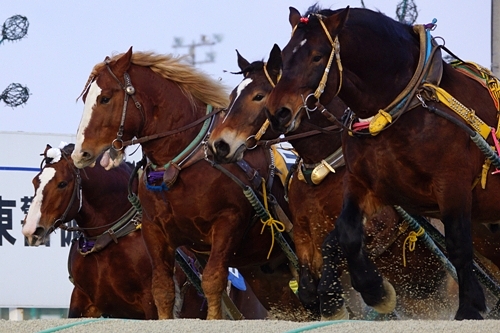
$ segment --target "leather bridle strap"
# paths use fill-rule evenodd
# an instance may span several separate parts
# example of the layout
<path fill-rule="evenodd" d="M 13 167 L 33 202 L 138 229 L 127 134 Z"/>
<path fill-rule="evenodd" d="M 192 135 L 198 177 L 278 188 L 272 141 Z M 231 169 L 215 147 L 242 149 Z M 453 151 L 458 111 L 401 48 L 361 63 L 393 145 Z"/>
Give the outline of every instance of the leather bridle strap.
<path fill-rule="evenodd" d="M 321 129 L 308 131 L 307 132 L 291 135 L 286 136 L 286 137 L 274 139 L 272 140 L 261 140 L 257 142 L 257 145 L 262 145 L 266 147 L 271 146 L 271 145 L 283 142 L 288 142 L 292 140 L 303 138 L 315 135 L 324 133 L 328 131 L 331 131 L 340 129 L 343 128 L 337 125 L 332 125 Z"/>
<path fill-rule="evenodd" d="M 200 118 L 189 124 L 174 130 L 167 131 L 165 132 L 134 139 L 123 141 L 123 146 L 125 147 L 131 145 L 142 143 L 160 138 L 168 136 L 182 132 L 195 126 L 203 122 L 209 118 L 220 112 L 225 109 L 214 109 L 213 111 Z"/>
<path fill-rule="evenodd" d="M 82 204 L 81 183 L 81 179 L 80 172 L 78 168 L 73 168 L 75 175 L 75 184 L 73 193 L 67 207 L 61 217 L 55 220 L 53 224 L 49 229 L 48 234 L 54 230 L 59 227 L 64 229 L 63 224 L 70 221 L 65 221 L 70 210 L 73 206 L 76 199 L 80 199 L 79 210 Z M 64 156 L 63 154 L 64 158 L 67 158 Z"/>
<path fill-rule="evenodd" d="M 255 135 L 252 135 L 247 138 L 245 142 L 250 142 L 250 140 L 255 140 L 255 142 L 258 142 L 265 133 L 270 124 L 270 122 L 267 118 Z M 264 63 L 263 70 L 269 83 L 271 84 L 272 88 L 274 88 L 276 84 L 274 83 L 269 74 L 267 68 L 267 63 Z M 249 147 L 246 143 L 247 149 L 251 149 L 255 148 L 256 145 L 251 147 Z M 277 78 L 278 83 L 281 77 L 281 71 Z"/>
<path fill-rule="evenodd" d="M 130 145 L 138 144 L 164 137 L 176 134 L 191 128 L 203 122 L 217 113 L 224 109 L 217 109 L 208 114 L 185 126 L 177 129 L 140 138 L 124 141 L 122 140 L 124 123 L 125 119 L 128 100 L 129 96 L 133 98 L 136 108 L 139 110 L 144 122 L 144 116 L 141 104 L 135 97 L 135 88 L 132 86 L 129 74 L 125 72 L 124 75 L 125 84 L 124 86 L 111 69 L 108 62 L 106 62 L 106 67 L 111 75 L 125 92 L 121 121 L 117 134 L 117 138 L 112 141 L 111 148 L 115 151 L 119 151 Z M 114 146 L 116 142 L 120 143 L 119 147 Z"/>
<path fill-rule="evenodd" d="M 315 111 L 318 108 L 310 109 L 307 105 L 307 101 L 313 96 L 316 100 L 318 102 L 325 89 L 333 59 L 335 56 L 339 75 L 339 84 L 336 92 L 334 96 L 337 96 L 341 90 L 343 78 L 343 68 L 341 63 L 340 54 L 340 43 L 337 35 L 334 40 L 331 35 L 323 21 L 323 16 L 318 14 L 314 14 L 317 18 L 323 29 L 330 43 L 332 48 L 328 61 L 321 79 L 315 92 L 308 95 L 305 99 L 303 97 L 303 102 L 305 109 L 309 112 Z"/>
<path fill-rule="evenodd" d="M 123 135 L 124 125 L 126 115 L 128 99 L 130 95 L 134 101 L 136 107 L 141 113 L 144 122 L 144 117 L 141 104 L 137 100 L 134 95 L 135 93 L 135 89 L 131 83 L 130 75 L 125 71 L 124 76 L 125 85 L 118 79 L 111 69 L 108 61 L 105 62 L 106 66 L 108 70 L 111 75 L 125 92 L 121 119 L 116 139 L 113 140 L 111 144 L 112 151 L 116 152 L 121 150 L 125 147 L 122 139 Z M 116 143 L 120 143 L 117 148 Z"/>

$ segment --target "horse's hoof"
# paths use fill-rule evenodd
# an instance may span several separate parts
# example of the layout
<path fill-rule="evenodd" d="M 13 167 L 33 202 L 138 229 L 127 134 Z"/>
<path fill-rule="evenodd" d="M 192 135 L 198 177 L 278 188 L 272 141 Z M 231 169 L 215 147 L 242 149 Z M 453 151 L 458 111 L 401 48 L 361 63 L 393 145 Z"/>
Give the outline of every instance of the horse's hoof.
<path fill-rule="evenodd" d="M 483 320 L 481 313 L 474 309 L 465 309 L 465 307 L 463 308 L 459 308 L 456 314 L 455 319 L 456 320 Z"/>
<path fill-rule="evenodd" d="M 345 303 L 337 312 L 331 316 L 325 317 L 327 316 L 321 316 L 321 321 L 325 321 L 342 320 L 348 320 L 349 318 L 349 314 L 345 305 Z"/>
<path fill-rule="evenodd" d="M 393 312 L 396 306 L 396 293 L 394 288 L 390 282 L 388 282 L 384 277 L 383 282 L 383 287 L 385 291 L 385 295 L 382 299 L 381 303 L 377 305 L 374 305 L 373 308 L 379 313 L 383 314 L 387 314 Z"/>

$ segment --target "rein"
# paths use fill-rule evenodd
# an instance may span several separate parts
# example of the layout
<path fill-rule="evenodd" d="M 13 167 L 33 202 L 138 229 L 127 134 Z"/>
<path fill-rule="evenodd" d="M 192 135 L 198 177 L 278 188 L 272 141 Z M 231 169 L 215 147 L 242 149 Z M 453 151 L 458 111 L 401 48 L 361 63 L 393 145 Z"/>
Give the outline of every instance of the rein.
<path fill-rule="evenodd" d="M 287 136 L 282 138 L 278 138 L 269 140 L 260 140 L 255 144 L 258 145 L 262 145 L 266 147 L 279 143 L 286 142 L 293 140 L 312 136 L 330 131 L 341 129 L 341 127 L 337 125 L 332 125 L 321 129 L 308 131 L 303 133 L 296 134 Z"/>
<path fill-rule="evenodd" d="M 111 145 L 112 151 L 117 152 L 128 146 L 143 143 L 179 133 L 189 129 L 203 122 L 224 109 L 217 109 L 212 111 L 204 116 L 189 124 L 180 128 L 139 138 L 137 138 L 125 141 L 122 140 L 127 107 L 129 96 L 133 99 L 136 107 L 141 113 L 142 118 L 144 123 L 145 118 L 142 106 L 135 96 L 135 89 L 132 84 L 129 74 L 125 71 L 124 76 L 125 85 L 121 82 L 111 69 L 107 60 L 106 63 L 106 67 L 111 75 L 125 92 L 121 119 L 118 132 L 117 133 L 117 138 L 112 141 Z M 118 147 L 115 143 L 119 143 Z"/>

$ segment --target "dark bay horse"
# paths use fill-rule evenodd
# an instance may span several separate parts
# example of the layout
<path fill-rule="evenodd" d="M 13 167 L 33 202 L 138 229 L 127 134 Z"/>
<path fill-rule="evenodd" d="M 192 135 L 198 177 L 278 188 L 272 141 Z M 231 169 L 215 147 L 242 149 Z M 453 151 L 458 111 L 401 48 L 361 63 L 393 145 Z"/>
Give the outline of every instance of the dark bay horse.
<path fill-rule="evenodd" d="M 273 180 L 269 153 L 264 149 L 255 150 L 249 157 L 245 169 L 234 164 L 220 170 L 205 161 L 206 153 L 202 142 L 213 118 L 212 107 L 216 109 L 227 106 L 227 93 L 222 85 L 178 58 L 151 53 L 133 52 L 131 47 L 128 52 L 113 57 L 95 66 L 84 89 L 83 98 L 85 105 L 72 158 L 78 169 L 92 164 L 100 153 L 112 147 L 110 157 L 103 162 L 109 167 L 116 164 L 123 155 L 123 147 L 132 143 L 140 143 L 149 163 L 139 184 L 139 196 L 143 209 L 143 236 L 153 264 L 152 289 L 160 320 L 171 318 L 175 295 L 173 273 L 175 248 L 185 245 L 195 252 L 210 253 L 203 274 L 202 286 L 208 303 L 207 319 L 222 319 L 221 295 L 227 284 L 228 266 L 236 267 L 247 277 L 267 273 L 276 277 L 260 288 L 251 287 L 266 309 L 277 308 L 284 312 L 301 310 L 301 304 L 288 285 L 292 277 L 287 259 L 274 240 L 272 232 L 255 218 L 255 210 L 244 193 L 255 182 L 262 187 L 262 179 L 276 187 L 280 184 Z M 248 267 L 256 274 L 245 273 Z M 251 283 L 255 280 L 248 277 L 247 282 Z"/>
<path fill-rule="evenodd" d="M 100 166 L 85 168 L 82 172 L 74 167 L 70 155 L 75 145 L 71 144 L 61 148 L 53 148 L 47 145 L 43 159 L 44 167 L 33 180 L 35 194 L 22 230 L 30 245 L 40 246 L 47 240 L 51 232 L 61 225 L 74 219 L 83 234 L 72 244 L 68 261 L 69 271 L 74 287 L 71 297 L 68 317 L 97 317 L 106 316 L 118 318 L 157 319 L 157 312 L 151 291 L 151 264 L 140 232 L 140 217 L 127 199 L 128 190 L 127 185 L 133 167 L 125 162 L 108 173 Z M 107 230 L 113 230 L 117 236 L 112 236 Z M 113 242 L 113 237 L 117 238 L 117 243 Z"/>
<path fill-rule="evenodd" d="M 306 112 L 328 104 L 337 95 L 353 112 L 347 116 L 343 140 L 343 149 L 347 170 L 344 185 L 343 209 L 336 223 L 336 234 L 347 258 L 354 287 L 361 293 L 366 303 L 375 306 L 384 301 L 387 292 L 382 286 L 382 278 L 362 247 L 362 219 L 365 214 L 370 215 L 385 205 L 398 205 L 411 214 L 434 217 L 442 221 L 445 229 L 447 253 L 458 274 L 459 290 L 459 305 L 455 319 L 482 319 L 481 312 L 486 311 L 484 293 L 473 271 L 473 249 L 471 233 L 471 222 L 496 224 L 500 219 L 499 192 L 500 179 L 491 173 L 490 163 L 499 164 L 489 146 L 495 146 L 495 130 L 498 125 L 498 98 L 492 98 L 486 86 L 499 84 L 488 70 L 461 63 L 468 75 L 455 66 L 446 63 L 441 59 L 440 49 L 430 35 L 433 24 L 412 26 L 399 23 L 382 14 L 365 9 L 320 10 L 314 7 L 303 17 L 296 9 L 290 8 L 289 20 L 293 30 L 293 35 L 283 51 L 283 71 L 281 79 L 267 100 L 268 116 L 274 128 L 282 132 L 290 132 L 298 128 Z"/>
<path fill-rule="evenodd" d="M 329 166 L 335 169 L 335 173 L 328 171 L 321 175 L 322 180 L 313 178 L 318 175 L 307 175 L 307 171 L 318 166 L 327 167 L 321 164 L 327 157 L 341 148 L 341 133 L 338 129 L 322 130 L 332 124 L 318 112 L 312 112 L 310 121 L 304 121 L 304 125 L 292 134 L 285 135 L 303 160 L 302 170 L 294 172 L 288 193 L 293 225 L 294 241 L 298 258 L 301 265 L 298 294 L 305 307 L 316 313 L 320 313 L 323 320 L 342 318 L 345 310 L 339 307 L 342 301 L 332 302 L 333 293 L 340 294 L 342 290 L 331 290 L 330 286 L 335 280 L 330 267 L 335 264 L 321 249 L 324 240 L 334 227 L 334 223 L 342 208 L 343 180 L 346 169 L 342 163 L 342 153 L 334 155 L 337 163 L 329 161 Z M 402 263 L 403 248 L 410 231 L 393 209 L 388 207 L 364 223 L 366 242 L 372 256 L 383 273 L 394 285 L 399 297 L 397 309 L 400 316 L 408 318 L 449 318 L 450 301 L 442 290 L 446 282 L 444 269 L 430 251 L 422 244 L 418 244 L 418 252 L 406 252 L 407 266 Z M 238 53 L 238 64 L 244 77 L 241 83 L 231 93 L 230 107 L 223 122 L 218 123 L 213 129 L 208 142 L 216 157 L 222 162 L 233 162 L 243 157 L 243 153 L 248 145 L 252 146 L 256 143 L 252 134 L 261 133 L 260 127 L 265 121 L 264 105 L 274 85 L 278 80 L 281 69 L 281 51 L 276 44 L 270 53 L 268 63 L 261 61 L 249 62 Z M 339 118 L 346 107 L 339 99 L 335 99 L 328 106 Z M 270 137 L 279 135 L 268 128 L 266 135 Z M 309 178 L 307 182 L 299 180 L 302 172 Z M 317 131 L 315 135 L 304 136 L 311 130 Z"/>

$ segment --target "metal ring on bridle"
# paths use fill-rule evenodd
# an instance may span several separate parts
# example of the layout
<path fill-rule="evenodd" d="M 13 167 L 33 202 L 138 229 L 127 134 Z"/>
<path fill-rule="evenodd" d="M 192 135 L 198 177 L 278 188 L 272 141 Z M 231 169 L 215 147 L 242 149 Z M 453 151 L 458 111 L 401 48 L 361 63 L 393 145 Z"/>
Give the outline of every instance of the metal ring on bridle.
<path fill-rule="evenodd" d="M 120 151 L 123 150 L 124 146 L 123 145 L 123 141 L 124 140 L 120 139 L 117 138 L 112 141 L 111 148 L 116 151 Z M 120 147 L 118 148 L 115 147 L 115 142 L 120 142 Z"/>
<path fill-rule="evenodd" d="M 250 135 L 245 141 L 245 145 L 248 150 L 251 150 L 257 147 L 257 141 L 256 139 L 254 145 L 250 147 L 251 146 L 248 146 L 247 142 L 249 142 L 251 140 L 256 138 L 256 135 Z"/>
<path fill-rule="evenodd" d="M 311 97 L 316 98 L 314 94 L 315 93 L 311 93 L 304 99 L 303 97 L 303 102 L 304 106 L 308 112 L 312 112 L 317 110 L 318 107 L 316 101 L 315 103 L 315 107 L 312 109 L 309 108 L 307 104 L 308 99 Z"/>

